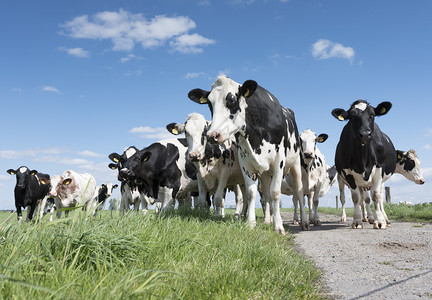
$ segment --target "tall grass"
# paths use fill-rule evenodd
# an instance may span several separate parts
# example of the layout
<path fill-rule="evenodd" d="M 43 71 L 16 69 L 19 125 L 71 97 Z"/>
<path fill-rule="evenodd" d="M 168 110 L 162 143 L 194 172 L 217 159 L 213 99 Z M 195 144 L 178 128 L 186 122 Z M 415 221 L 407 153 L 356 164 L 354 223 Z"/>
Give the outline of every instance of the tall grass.
<path fill-rule="evenodd" d="M 315 299 L 320 297 L 319 272 L 313 268 L 312 264 L 293 250 L 292 235 L 281 236 L 273 232 L 271 227 L 260 224 L 252 230 L 243 222 L 235 221 L 231 214 L 222 220 L 194 211 L 178 211 L 159 216 L 150 213 L 144 216 L 140 213 L 132 212 L 122 215 L 115 211 L 103 211 L 96 217 L 87 217 L 84 212 L 78 210 L 70 214 L 69 218 L 49 223 L 24 223 L 17 225 L 15 217 L 0 225 L 0 299 L 149 299 L 263 299 L 267 298 L 302 299 Z M 6 212 L 0 218 L 4 221 Z"/>

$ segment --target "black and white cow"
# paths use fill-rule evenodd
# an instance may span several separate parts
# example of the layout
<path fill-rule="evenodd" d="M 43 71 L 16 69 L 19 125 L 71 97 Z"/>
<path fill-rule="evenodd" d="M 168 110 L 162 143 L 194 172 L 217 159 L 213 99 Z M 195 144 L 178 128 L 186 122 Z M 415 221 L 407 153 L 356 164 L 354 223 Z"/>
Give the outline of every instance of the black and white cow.
<path fill-rule="evenodd" d="M 147 147 L 135 153 L 126 159 L 115 152 L 109 155 L 110 159 L 119 164 L 119 179 L 135 183 L 138 187 L 139 191 L 157 202 L 161 202 L 163 211 L 174 207 L 175 200 L 178 200 L 180 206 L 184 205 L 191 206 L 191 192 L 198 190 L 198 186 L 196 174 L 196 169 L 192 162 L 187 158 L 187 144 L 186 139 L 168 139 L 154 143 Z"/>
<path fill-rule="evenodd" d="M 224 217 L 224 199 L 225 191 L 227 187 L 235 192 L 236 196 L 236 208 L 235 217 L 242 215 L 243 203 L 243 194 L 239 194 L 240 190 L 234 186 L 239 184 L 244 191 L 244 181 L 238 160 L 237 147 L 235 139 L 228 140 L 221 144 L 209 144 L 206 134 L 211 124 L 201 114 L 193 113 L 189 115 L 184 124 L 174 123 L 167 124 L 167 130 L 176 135 L 184 133 L 188 144 L 188 155 L 190 160 L 194 163 L 197 170 L 197 174 L 199 194 L 199 202 L 202 207 L 205 205 L 207 193 L 214 194 L 215 217 L 221 216 Z"/>
<path fill-rule="evenodd" d="M 396 150 L 397 158 L 397 162 L 394 174 L 400 174 L 409 180 L 421 185 L 425 183 L 420 166 L 420 161 L 414 149 L 410 149 L 409 151 Z M 373 215 L 372 211 L 370 207 L 370 199 L 369 194 L 365 191 L 362 206 L 362 217 L 363 221 L 368 221 L 372 224 L 374 222 Z M 342 206 L 342 214 L 341 221 L 346 222 L 347 220 L 345 208 L 345 195 L 344 191 L 345 185 L 344 181 L 338 176 L 340 199 Z M 390 223 L 386 215 L 385 216 L 387 224 Z M 386 212 L 383 210 L 384 214 Z"/>
<path fill-rule="evenodd" d="M 112 195 L 113 189 L 115 189 L 119 186 L 117 184 L 113 184 L 110 182 L 107 183 L 102 185 L 96 188 L 94 196 L 93 205 L 93 215 L 96 215 L 98 210 L 102 210 L 106 200 L 107 199 Z"/>
<path fill-rule="evenodd" d="M 14 190 L 15 204 L 18 222 L 22 221 L 22 208 L 27 208 L 27 217 L 26 221 L 32 220 L 35 215 L 37 206 L 42 199 L 45 198 L 49 191 L 49 185 L 50 175 L 41 173 L 35 170 L 29 170 L 26 166 L 22 166 L 15 170 L 11 169 L 7 170 L 8 174 L 16 176 L 16 184 Z"/>
<path fill-rule="evenodd" d="M 207 135 L 213 142 L 221 143 L 235 137 L 239 148 L 239 161 L 245 181 L 247 197 L 249 201 L 248 210 L 248 222 L 254 227 L 256 223 L 255 210 L 255 202 L 257 191 L 255 180 L 258 174 L 261 180 L 264 198 L 271 201 L 273 208 L 273 221 L 274 229 L 282 234 L 285 233 L 280 214 L 280 204 L 281 185 L 284 175 L 291 171 L 295 184 L 295 193 L 298 199 L 303 199 L 301 176 L 300 151 L 300 143 L 298 131 L 293 112 L 281 106 L 276 97 L 252 80 L 245 81 L 242 85 L 225 76 L 219 76 L 212 86 L 211 91 L 196 89 L 190 91 L 188 96 L 192 101 L 202 104 L 208 104 L 212 114 L 212 122 Z M 304 202 L 300 201 L 302 229 L 311 229 L 304 210 Z"/>
<path fill-rule="evenodd" d="M 123 213 L 129 210 L 131 205 L 133 205 L 133 209 L 137 212 L 140 208 L 140 202 L 141 204 L 141 208 L 143 212 L 147 212 L 150 203 L 149 198 L 139 191 L 138 187 L 134 181 L 124 177 L 120 176 L 120 171 L 118 174 L 118 179 L 121 183 L 120 189 L 121 193 L 120 212 Z M 122 163 L 134 155 L 139 152 L 139 149 L 133 146 L 130 146 L 124 151 L 122 155 L 116 153 L 112 153 L 109 157 L 114 163 L 109 164 L 109 168 L 114 170 L 117 169 L 119 170 L 123 168 Z"/>
<path fill-rule="evenodd" d="M 350 188 L 354 205 L 354 218 L 352 228 L 362 228 L 362 215 L 360 206 L 365 196 L 363 194 L 370 190 L 375 209 L 374 218 L 374 228 L 386 228 L 385 212 L 383 212 L 383 194 L 384 182 L 390 178 L 394 172 L 396 167 L 396 151 L 389 137 L 383 133 L 375 122 L 375 117 L 384 115 L 389 111 L 392 106 L 390 102 L 382 102 L 376 108 L 372 106 L 364 100 L 358 100 L 353 103 L 348 111 L 339 108 L 332 110 L 332 115 L 340 121 L 348 120 L 342 131 L 339 142 L 336 149 L 335 160 L 336 168 L 341 178 Z"/>

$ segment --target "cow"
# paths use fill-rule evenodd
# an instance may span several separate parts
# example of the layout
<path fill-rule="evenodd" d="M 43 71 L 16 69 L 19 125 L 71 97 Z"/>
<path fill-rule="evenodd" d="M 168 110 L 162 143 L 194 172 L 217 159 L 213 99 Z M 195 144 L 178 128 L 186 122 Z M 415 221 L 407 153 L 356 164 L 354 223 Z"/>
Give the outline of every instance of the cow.
<path fill-rule="evenodd" d="M 370 190 L 375 208 L 373 228 L 377 229 L 386 229 L 385 211 L 383 213 L 383 194 L 384 182 L 390 178 L 394 172 L 396 167 L 396 151 L 392 142 L 388 136 L 380 130 L 379 126 L 375 123 L 375 117 L 386 115 L 392 106 L 391 102 L 382 102 L 376 107 L 374 107 L 364 100 L 358 100 L 353 103 L 348 111 L 338 108 L 332 110 L 332 115 L 340 121 L 348 120 L 342 131 L 336 150 L 335 157 L 335 163 L 338 174 L 342 179 L 350 188 L 354 205 L 354 217 L 352 228 L 362 228 L 362 215 L 360 207 L 364 194 Z"/>
<path fill-rule="evenodd" d="M 93 206 L 92 211 L 93 209 L 93 215 L 96 216 L 98 210 L 102 210 L 103 207 L 107 198 L 108 198 L 112 195 L 113 189 L 115 189 L 119 186 L 116 184 L 114 184 L 110 182 L 107 183 L 102 185 L 96 188 L 93 201 Z"/>
<path fill-rule="evenodd" d="M 61 176 L 57 185 L 51 189 L 49 196 L 56 199 L 57 218 L 61 218 L 61 209 L 74 207 L 78 205 L 83 205 L 87 211 L 90 211 L 93 206 L 94 195 L 96 190 L 96 182 L 94 176 L 88 173 L 83 173 L 81 174 L 71 170 L 66 170 Z M 64 211 L 67 218 L 69 212 L 68 210 Z"/>
<path fill-rule="evenodd" d="M 420 167 L 420 161 L 416 154 L 415 150 L 411 149 L 408 151 L 396 150 L 397 160 L 395 171 L 394 173 L 400 174 L 409 180 L 421 185 L 425 183 Z M 367 192 L 365 192 L 362 207 L 362 216 L 363 221 L 369 221 L 371 224 L 374 221 L 372 212 L 370 208 L 370 198 Z M 345 207 L 345 195 L 344 190 L 345 184 L 343 180 L 338 177 L 339 189 L 340 195 L 340 199 L 342 206 L 342 213 L 341 222 L 347 222 Z M 387 225 L 390 223 L 386 215 L 385 216 Z"/>
<path fill-rule="evenodd" d="M 200 89 L 191 90 L 188 94 L 189 98 L 196 103 L 208 105 L 212 115 L 212 121 L 207 135 L 212 143 L 222 143 L 234 137 L 237 141 L 239 161 L 245 182 L 248 202 L 248 221 L 252 228 L 256 225 L 255 202 L 257 191 L 255 181 L 258 175 L 262 183 L 264 198 L 272 203 L 273 209 L 273 226 L 275 231 L 285 234 L 280 213 L 280 202 L 281 186 L 284 175 L 291 172 L 294 180 L 295 194 L 298 199 L 303 199 L 303 192 L 301 176 L 300 150 L 301 146 L 294 114 L 291 110 L 282 107 L 275 96 L 252 80 L 245 81 L 242 85 L 221 74 L 212 85 L 211 92 Z M 300 201 L 301 219 L 302 230 L 309 230 L 310 226 L 304 210 L 304 202 Z M 265 223 L 270 223 L 270 219 L 264 219 Z"/>
<path fill-rule="evenodd" d="M 179 201 L 179 206 L 183 206 L 188 207 L 191 203 L 191 192 L 197 191 L 198 187 L 197 182 L 196 169 L 194 165 L 187 157 L 187 144 L 186 139 L 168 139 L 156 142 L 126 158 L 116 153 L 110 153 L 109 158 L 114 162 L 119 164 L 118 169 L 118 176 L 121 181 L 125 181 L 132 182 L 137 185 L 140 192 L 154 201 L 162 203 L 162 210 L 174 208 L 175 200 Z"/>
<path fill-rule="evenodd" d="M 123 213 L 129 210 L 132 204 L 136 212 L 140 209 L 140 202 L 143 212 L 147 212 L 148 207 L 149 203 L 149 198 L 139 191 L 134 181 L 130 180 L 121 176 L 119 171 L 118 175 L 118 179 L 121 183 L 120 189 L 121 193 L 120 212 Z M 124 151 L 122 155 L 115 153 L 110 154 L 109 157 L 114 163 L 110 163 L 109 168 L 114 170 L 117 169 L 119 170 L 123 168 L 121 163 L 130 158 L 135 154 L 139 152 L 139 149 L 134 146 L 130 146 Z"/>
<path fill-rule="evenodd" d="M 27 166 L 22 166 L 15 170 L 11 169 L 7 170 L 8 174 L 16 176 L 16 184 L 14 190 L 15 204 L 18 222 L 21 222 L 22 218 L 22 208 L 27 208 L 27 215 L 26 222 L 32 220 L 35 214 L 37 206 L 42 199 L 45 198 L 49 190 L 49 181 L 50 177 L 48 174 L 40 173 L 36 170 L 30 170 Z"/>
<path fill-rule="evenodd" d="M 207 193 L 214 194 L 215 217 L 224 216 L 224 199 L 225 191 L 227 187 L 235 192 L 236 196 L 236 206 L 235 219 L 242 215 L 243 201 L 243 196 L 238 194 L 242 191 L 234 186 L 240 184 L 244 191 L 244 181 L 239 164 L 236 143 L 234 139 L 228 140 L 221 144 L 210 144 L 206 135 L 211 122 L 206 121 L 203 115 L 196 113 L 192 113 L 187 118 L 184 124 L 175 123 L 171 123 L 166 126 L 167 130 L 175 135 L 185 133 L 188 146 L 188 157 L 194 164 L 197 170 L 197 175 L 199 195 L 199 202 L 202 208 L 205 205 Z"/>
<path fill-rule="evenodd" d="M 40 220 L 46 213 L 50 212 L 50 221 L 52 221 L 54 212 L 57 208 L 60 205 L 58 196 L 52 197 L 51 194 L 55 194 L 55 191 L 57 187 L 57 185 L 60 181 L 60 175 L 52 175 L 49 181 L 49 191 L 46 197 L 43 198 L 41 202 L 40 209 Z"/>

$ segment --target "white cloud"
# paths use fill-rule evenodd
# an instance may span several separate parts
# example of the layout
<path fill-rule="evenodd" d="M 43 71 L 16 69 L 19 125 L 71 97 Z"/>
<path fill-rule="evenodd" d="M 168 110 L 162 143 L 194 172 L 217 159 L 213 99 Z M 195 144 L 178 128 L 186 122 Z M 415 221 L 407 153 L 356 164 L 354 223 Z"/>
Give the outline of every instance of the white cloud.
<path fill-rule="evenodd" d="M 352 63 L 354 58 L 355 52 L 353 48 L 344 46 L 341 44 L 333 42 L 329 40 L 324 39 L 320 39 L 312 45 L 312 56 L 317 59 L 341 58 L 347 59 Z"/>
<path fill-rule="evenodd" d="M 94 152 L 87 150 L 83 151 L 77 153 L 82 156 L 95 157 L 103 157 L 104 155 Z"/>
<path fill-rule="evenodd" d="M 61 93 L 56 87 L 50 86 L 44 86 L 43 88 L 42 86 L 42 91 L 49 92 Z"/>
<path fill-rule="evenodd" d="M 198 46 L 210 44 L 212 40 L 207 39 L 197 34 L 186 34 L 192 29 L 196 28 L 195 22 L 187 17 L 182 16 L 172 17 L 168 17 L 164 15 L 159 15 L 149 20 L 145 18 L 142 14 L 134 14 L 121 9 L 117 12 L 106 11 L 97 13 L 90 17 L 86 15 L 76 17 L 72 20 L 60 25 L 61 27 L 65 28 L 65 33 L 73 38 L 103 40 L 110 40 L 113 44 L 112 50 L 117 51 L 129 51 L 133 49 L 136 44 L 141 44 L 143 48 L 148 48 L 157 47 L 172 39 L 177 40 L 171 45 L 175 48 L 174 50 L 185 53 L 196 53 L 203 50 Z"/>
<path fill-rule="evenodd" d="M 427 144 L 422 147 L 422 148 L 426 150 L 432 150 L 432 145 L 428 144 Z"/>
<path fill-rule="evenodd" d="M 163 140 L 161 139 L 175 138 L 172 134 L 168 132 L 166 128 L 161 127 L 155 128 L 154 128 L 146 126 L 144 127 L 138 127 L 132 128 L 129 132 L 131 133 L 138 134 L 139 137 L 146 139 Z"/>
<path fill-rule="evenodd" d="M 428 167 L 430 168 L 421 168 L 422 173 L 423 177 L 432 177 L 432 167 Z"/>
<path fill-rule="evenodd" d="M 204 77 L 210 79 L 212 78 L 206 73 L 204 72 L 188 72 L 185 76 L 184 78 L 187 79 L 191 79 L 200 77 Z"/>
<path fill-rule="evenodd" d="M 69 48 L 61 47 L 58 49 L 66 52 L 70 55 L 83 58 L 87 58 L 90 57 L 90 52 L 78 47 L 76 48 Z"/>
<path fill-rule="evenodd" d="M 120 60 L 121 63 L 124 63 L 137 57 L 133 54 L 129 54 L 128 56 L 124 57 L 123 56 Z"/>
<path fill-rule="evenodd" d="M 199 46 L 213 44 L 216 42 L 214 40 L 208 39 L 198 34 L 194 34 L 190 35 L 188 34 L 184 34 L 174 39 L 176 40 L 175 41 L 171 41 L 170 44 L 176 52 L 177 51 L 183 53 L 200 53 L 204 50 L 201 48 L 197 46 Z"/>

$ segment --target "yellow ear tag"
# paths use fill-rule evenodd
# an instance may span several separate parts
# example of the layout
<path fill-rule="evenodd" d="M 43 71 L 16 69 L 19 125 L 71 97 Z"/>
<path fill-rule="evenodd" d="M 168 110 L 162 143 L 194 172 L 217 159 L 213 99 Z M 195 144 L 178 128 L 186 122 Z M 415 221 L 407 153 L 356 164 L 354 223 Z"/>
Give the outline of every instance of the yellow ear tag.
<path fill-rule="evenodd" d="M 383 107 L 381 110 L 381 114 L 387 113 L 386 112 L 386 108 Z"/>
<path fill-rule="evenodd" d="M 179 133 L 177 129 L 175 128 L 173 128 L 172 131 L 173 134 L 178 135 Z"/>
<path fill-rule="evenodd" d="M 64 182 L 65 185 L 69 185 L 71 181 L 69 180 L 68 180 Z"/>
<path fill-rule="evenodd" d="M 10 172 L 11 175 L 15 175 L 17 173 L 13 172 Z"/>
<path fill-rule="evenodd" d="M 120 161 L 116 158 L 113 158 L 113 161 L 117 163 Z"/>
<path fill-rule="evenodd" d="M 249 89 L 247 89 L 244 95 L 245 98 L 248 97 L 250 92 Z"/>
<path fill-rule="evenodd" d="M 207 103 L 207 99 L 205 97 L 201 97 L 199 101 L 200 101 L 201 104 L 203 104 Z"/>
<path fill-rule="evenodd" d="M 402 155 L 398 154 L 398 156 L 397 156 L 399 160 L 402 159 Z"/>
<path fill-rule="evenodd" d="M 111 169 L 113 170 L 117 168 L 117 167 L 112 166 Z"/>
<path fill-rule="evenodd" d="M 324 142 L 323 141 L 323 138 L 319 138 L 317 142 L 320 143 Z"/>
<path fill-rule="evenodd" d="M 344 121 L 344 117 L 341 116 L 343 115 L 339 115 L 337 118 L 339 119 L 337 120 Z"/>
<path fill-rule="evenodd" d="M 143 161 L 144 162 L 145 162 L 150 158 L 148 156 L 144 158 Z"/>

